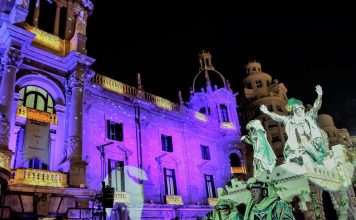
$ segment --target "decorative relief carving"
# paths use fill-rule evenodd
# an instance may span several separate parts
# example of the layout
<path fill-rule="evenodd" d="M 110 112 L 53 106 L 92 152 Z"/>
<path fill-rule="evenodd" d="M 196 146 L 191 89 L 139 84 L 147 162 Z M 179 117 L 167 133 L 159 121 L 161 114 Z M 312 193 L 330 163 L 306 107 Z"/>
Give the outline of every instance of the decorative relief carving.
<path fill-rule="evenodd" d="M 10 125 L 8 121 L 5 117 L 1 117 L 0 120 L 0 144 L 3 145 L 7 145 L 9 140 L 9 131 Z"/>
<path fill-rule="evenodd" d="M 79 73 L 73 73 L 68 77 L 67 82 L 67 84 L 70 89 L 77 88 L 82 88 L 84 84 L 84 75 Z"/>
<path fill-rule="evenodd" d="M 81 138 L 80 138 L 76 136 L 73 136 L 68 138 L 68 144 L 66 150 L 67 158 L 69 158 L 74 155 L 72 154 L 78 149 L 81 144 Z"/>
<path fill-rule="evenodd" d="M 20 51 L 13 48 L 9 48 L 9 49 L 5 51 L 2 55 L 1 62 L 2 66 L 12 66 L 16 68 L 22 63 L 23 59 L 23 57 Z"/>
<path fill-rule="evenodd" d="M 93 3 L 89 0 L 82 0 L 81 2 L 83 7 L 90 11 L 93 11 L 94 7 Z"/>

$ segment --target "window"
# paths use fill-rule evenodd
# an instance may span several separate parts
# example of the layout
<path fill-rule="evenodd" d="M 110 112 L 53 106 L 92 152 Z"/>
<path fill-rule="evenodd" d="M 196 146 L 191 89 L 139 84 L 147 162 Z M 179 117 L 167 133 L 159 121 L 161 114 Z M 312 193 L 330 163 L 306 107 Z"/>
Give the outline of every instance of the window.
<path fill-rule="evenodd" d="M 41 88 L 36 86 L 28 86 L 21 88 L 19 92 L 20 96 L 20 97 L 17 104 L 22 105 L 31 108 L 52 113 L 54 113 L 54 103 L 53 99 L 48 93 L 48 92 Z"/>
<path fill-rule="evenodd" d="M 123 127 L 122 123 L 112 122 L 114 121 L 107 120 L 107 138 L 111 140 L 119 141 L 123 141 Z"/>
<path fill-rule="evenodd" d="M 272 105 L 268 105 L 267 107 L 269 111 L 273 111 L 273 109 Z"/>
<path fill-rule="evenodd" d="M 215 198 L 216 196 L 214 184 L 213 175 L 210 175 L 204 174 L 205 178 L 205 181 L 207 193 L 207 197 L 210 198 Z"/>
<path fill-rule="evenodd" d="M 229 122 L 228 112 L 227 110 L 227 106 L 224 104 L 220 104 L 221 118 L 223 123 L 224 122 Z"/>
<path fill-rule="evenodd" d="M 28 168 L 39 169 L 47 170 L 48 168 L 48 166 L 44 163 L 42 163 L 39 159 L 35 158 L 34 158 L 28 161 Z"/>
<path fill-rule="evenodd" d="M 277 134 L 272 134 L 272 143 L 279 142 L 280 140 L 279 135 Z"/>
<path fill-rule="evenodd" d="M 261 80 L 257 80 L 256 83 L 256 88 L 261 88 L 262 86 L 262 81 Z"/>
<path fill-rule="evenodd" d="M 200 113 L 205 114 L 206 114 L 206 109 L 207 108 L 203 107 L 199 110 Z"/>
<path fill-rule="evenodd" d="M 202 159 L 206 160 L 210 160 L 211 159 L 210 156 L 209 146 L 207 146 L 201 145 L 201 147 Z"/>
<path fill-rule="evenodd" d="M 174 152 L 173 151 L 172 136 L 167 136 L 162 134 L 161 137 L 162 147 L 162 151 L 170 152 Z"/>
<path fill-rule="evenodd" d="M 119 161 L 110 159 L 108 161 L 109 166 L 108 167 L 108 171 L 109 185 L 114 188 L 115 188 L 115 191 L 123 192 L 125 191 L 124 176 L 124 165 L 123 161 Z"/>
<path fill-rule="evenodd" d="M 175 171 L 174 169 L 170 169 L 164 168 L 164 173 L 165 187 L 166 195 L 177 195 L 176 181 L 175 176 Z"/>

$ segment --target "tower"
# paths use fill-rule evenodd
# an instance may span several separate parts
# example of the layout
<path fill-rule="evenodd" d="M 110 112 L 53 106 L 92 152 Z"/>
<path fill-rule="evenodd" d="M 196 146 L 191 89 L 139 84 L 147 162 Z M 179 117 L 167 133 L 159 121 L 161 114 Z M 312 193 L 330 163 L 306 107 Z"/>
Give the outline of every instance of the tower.
<path fill-rule="evenodd" d="M 227 128 L 227 132 L 228 134 L 240 129 L 240 127 L 236 111 L 236 100 L 235 95 L 231 89 L 228 82 L 221 73 L 214 69 L 212 62 L 212 56 L 209 51 L 202 50 L 198 57 L 200 66 L 199 70 L 193 81 L 192 89 L 188 105 L 191 108 L 201 113 L 201 116 L 205 118 L 208 122 L 213 123 L 223 128 Z M 243 179 L 245 172 L 245 151 L 240 142 L 235 141 L 230 143 L 231 148 L 228 150 L 231 164 L 231 175 Z"/>
<path fill-rule="evenodd" d="M 32 208 L 28 210 L 29 215 L 42 216 L 48 216 L 52 211 L 48 204 L 54 201 L 63 199 L 69 190 L 73 190 L 73 197 L 67 201 L 75 207 L 88 208 L 90 190 L 82 189 L 86 187 L 86 168 L 87 164 L 82 158 L 82 119 L 84 84 L 93 77 L 93 71 L 89 69 L 94 60 L 86 55 L 86 22 L 93 9 L 93 3 L 89 0 L 58 0 L 52 1 L 38 0 L 1 1 L 0 32 L 0 52 L 1 61 L 0 76 L 1 80 L 0 89 L 0 156 L 4 160 L 0 163 L 1 185 L 3 186 L 4 174 L 11 169 L 12 177 L 8 182 L 8 187 L 2 187 L 6 191 L 2 198 L 10 204 L 23 204 Z M 16 198 L 12 195 L 26 193 L 30 199 Z M 55 215 L 63 214 L 69 208 L 66 204 L 61 211 L 56 211 Z M 63 187 L 63 193 L 57 194 L 51 194 L 59 188 Z M 23 211 L 16 214 L 18 218 L 24 218 Z M 35 185 L 36 191 L 32 190 Z M 37 189 L 42 193 L 37 193 Z"/>
<path fill-rule="evenodd" d="M 260 105 L 265 104 L 271 112 L 273 111 L 279 114 L 287 115 L 287 112 L 285 108 L 287 101 L 287 90 L 283 83 L 279 83 L 277 79 L 273 80 L 269 74 L 262 72 L 261 65 L 258 61 L 249 61 L 245 67 L 247 75 L 243 80 L 242 85 L 243 87 L 238 98 L 239 110 L 240 108 L 239 117 L 242 128 L 242 133 L 246 133 L 245 127 L 248 122 L 253 119 L 260 119 L 267 133 L 268 139 L 277 157 L 277 163 L 283 162 L 283 148 L 285 140 L 285 133 L 283 125 L 274 121 L 260 112 Z"/>

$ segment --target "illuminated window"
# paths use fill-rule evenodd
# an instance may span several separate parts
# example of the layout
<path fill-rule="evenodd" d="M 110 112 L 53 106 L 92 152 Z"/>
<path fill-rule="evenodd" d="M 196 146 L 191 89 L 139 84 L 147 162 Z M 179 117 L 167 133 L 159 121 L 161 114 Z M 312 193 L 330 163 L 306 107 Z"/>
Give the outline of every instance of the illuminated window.
<path fill-rule="evenodd" d="M 119 161 L 110 159 L 109 158 L 108 163 L 109 164 L 108 169 L 109 185 L 114 188 L 115 188 L 115 191 L 123 192 L 125 191 L 124 170 L 124 165 L 123 161 Z"/>
<path fill-rule="evenodd" d="M 113 121 L 108 120 L 106 121 L 107 125 L 107 138 L 111 140 L 119 141 L 123 141 L 123 127 L 122 123 L 113 122 Z"/>
<path fill-rule="evenodd" d="M 256 86 L 257 88 L 261 88 L 262 86 L 262 81 L 261 80 L 257 80 L 256 82 Z"/>
<path fill-rule="evenodd" d="M 174 169 L 170 169 L 164 168 L 164 172 L 165 188 L 166 195 L 177 195 L 176 181 L 175 176 L 175 171 Z"/>
<path fill-rule="evenodd" d="M 206 189 L 207 193 L 207 197 L 210 198 L 214 198 L 216 197 L 215 188 L 214 184 L 213 175 L 210 175 L 204 174 L 205 178 Z"/>
<path fill-rule="evenodd" d="M 19 92 L 20 96 L 20 97 L 17 104 L 22 105 L 31 108 L 52 113 L 54 113 L 54 103 L 53 99 L 48 93 L 48 92 L 41 88 L 36 86 L 28 86 L 21 88 Z"/>
<path fill-rule="evenodd" d="M 161 136 L 162 150 L 163 151 L 169 152 L 173 152 L 172 136 L 167 136 L 162 134 Z"/>
<path fill-rule="evenodd" d="M 202 159 L 206 160 L 210 160 L 211 159 L 210 156 L 209 146 L 207 146 L 201 145 L 201 147 Z"/>
<path fill-rule="evenodd" d="M 227 108 L 227 106 L 223 104 L 220 104 L 221 118 L 223 123 L 224 122 L 229 122 L 229 118 Z"/>

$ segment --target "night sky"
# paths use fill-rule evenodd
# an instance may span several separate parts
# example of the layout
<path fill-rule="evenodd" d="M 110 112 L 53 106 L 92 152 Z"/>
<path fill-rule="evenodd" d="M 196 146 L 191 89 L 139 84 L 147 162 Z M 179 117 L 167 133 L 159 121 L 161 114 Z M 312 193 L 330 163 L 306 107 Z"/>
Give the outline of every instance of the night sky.
<path fill-rule="evenodd" d="M 223 5 L 209 5 L 205 2 L 198 7 L 189 5 L 151 5 L 138 4 L 129 6 L 118 1 L 93 1 L 95 8 L 88 20 L 87 43 L 88 55 L 96 59 L 92 67 L 98 73 L 136 87 L 136 73 L 140 72 L 144 90 L 177 103 L 177 90 L 182 91 L 184 101 L 188 100 L 189 89 L 199 68 L 198 53 L 202 50 L 210 50 L 214 67 L 228 79 L 234 92 L 240 90 L 242 80 L 246 75 L 244 67 L 249 60 L 258 60 L 262 65 L 262 70 L 285 84 L 288 90 L 287 96 L 301 99 L 305 104 L 313 102 L 316 97 L 315 85 L 319 84 L 323 87 L 324 93 L 322 109 L 318 112 L 332 115 L 337 128 L 346 128 L 356 136 L 356 89 L 355 30 L 356 13 L 352 12 L 352 7 L 345 5 L 339 10 L 331 5 L 329 9 L 315 8 L 299 8 L 291 5 L 281 9 L 268 9 L 262 6 L 248 5 L 241 6 Z"/>

